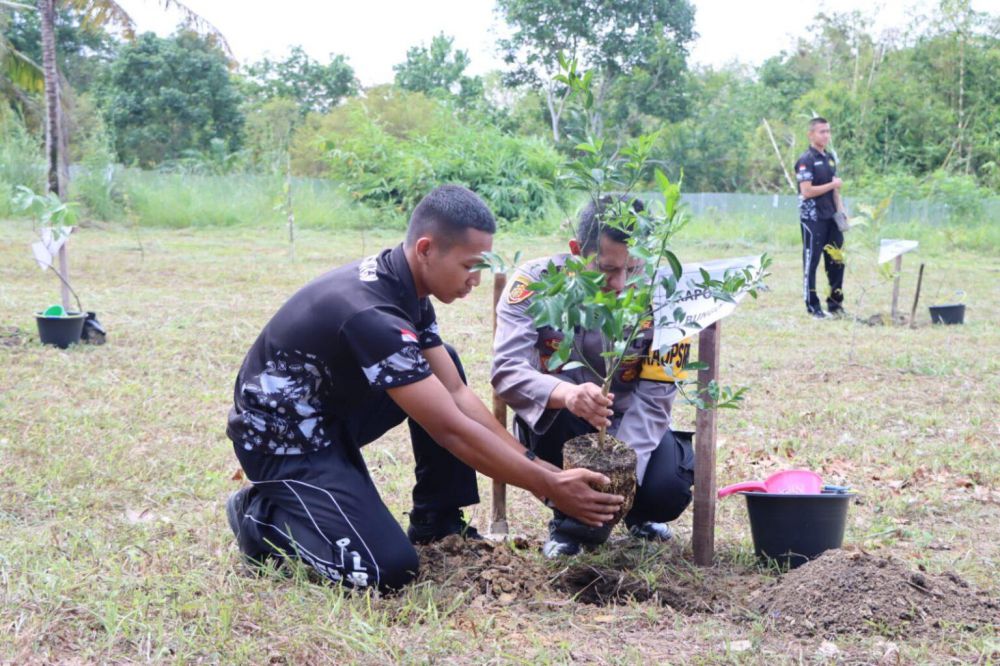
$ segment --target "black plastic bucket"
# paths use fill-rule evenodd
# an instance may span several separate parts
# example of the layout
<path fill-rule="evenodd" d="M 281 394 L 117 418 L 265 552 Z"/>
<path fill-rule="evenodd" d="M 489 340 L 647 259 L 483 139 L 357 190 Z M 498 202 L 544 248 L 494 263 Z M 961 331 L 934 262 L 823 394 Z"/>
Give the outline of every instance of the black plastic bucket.
<path fill-rule="evenodd" d="M 818 556 L 827 550 L 842 547 L 848 507 L 854 496 L 850 493 L 794 494 L 781 494 L 757 492 L 745 492 L 747 506 L 756 556 L 763 560 L 775 560 L 782 566 L 794 568 Z"/>
<path fill-rule="evenodd" d="M 954 304 L 934 306 L 929 306 L 932 323 L 949 324 L 964 324 L 965 305 L 960 303 Z"/>
<path fill-rule="evenodd" d="M 80 342 L 82 330 L 87 317 L 87 313 L 68 313 L 63 316 L 54 317 L 46 316 L 41 313 L 36 313 L 36 320 L 38 328 L 40 341 L 44 344 L 50 344 L 65 349 L 70 345 Z"/>

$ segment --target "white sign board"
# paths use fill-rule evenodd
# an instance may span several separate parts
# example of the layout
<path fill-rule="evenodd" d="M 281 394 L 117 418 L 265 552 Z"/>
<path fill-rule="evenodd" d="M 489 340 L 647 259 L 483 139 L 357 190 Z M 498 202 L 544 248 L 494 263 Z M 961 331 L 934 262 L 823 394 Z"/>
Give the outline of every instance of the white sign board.
<path fill-rule="evenodd" d="M 684 323 L 679 326 L 673 323 L 666 325 L 657 324 L 654 334 L 653 349 L 658 349 L 675 344 L 692 333 L 726 317 L 736 309 L 736 303 L 715 300 L 708 290 L 696 286 L 704 281 L 701 270 L 706 270 L 712 279 L 723 279 L 727 270 L 743 270 L 749 266 L 756 276 L 761 270 L 761 256 L 746 256 L 737 258 L 714 260 L 683 265 L 676 293 L 668 300 L 663 288 L 658 286 L 654 294 L 653 305 L 657 323 L 665 316 L 672 320 L 671 313 L 677 308 L 683 308 L 685 315 Z M 743 291 L 733 295 L 738 303 L 747 293 Z M 661 278 L 670 274 L 667 266 L 658 273 Z"/>
<path fill-rule="evenodd" d="M 918 241 L 897 239 L 881 239 L 877 263 L 882 264 L 888 262 L 905 253 L 913 250 L 918 247 Z"/>

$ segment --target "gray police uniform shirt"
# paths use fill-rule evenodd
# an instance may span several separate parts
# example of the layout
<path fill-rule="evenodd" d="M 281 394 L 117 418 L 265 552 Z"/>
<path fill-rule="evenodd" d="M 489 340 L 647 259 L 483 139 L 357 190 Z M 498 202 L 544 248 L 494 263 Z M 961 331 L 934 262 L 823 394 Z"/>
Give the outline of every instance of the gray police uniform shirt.
<path fill-rule="evenodd" d="M 491 378 L 495 392 L 538 434 L 546 432 L 559 412 L 546 407 L 549 397 L 558 384 L 563 381 L 578 385 L 588 381 L 600 385 L 601 379 L 585 367 L 548 371 L 547 361 L 564 336 L 550 327 L 537 328 L 527 311 L 533 294 L 527 287 L 545 273 L 550 262 L 560 271 L 570 255 L 562 254 L 527 262 L 515 271 L 497 305 L 497 322 Z M 635 340 L 612 380 L 611 391 L 614 395 L 613 416 L 609 433 L 628 444 L 637 454 L 637 477 L 641 483 L 651 455 L 670 426 L 670 412 L 676 393 L 674 378 L 683 379 L 683 368 L 687 362 L 691 344 L 689 338 L 677 343 L 663 356 L 652 348 L 653 328 L 649 326 Z M 570 361 L 580 361 L 581 354 L 589 364 L 598 369 L 604 368 L 604 359 L 600 356 L 605 344 L 600 330 L 577 333 Z"/>

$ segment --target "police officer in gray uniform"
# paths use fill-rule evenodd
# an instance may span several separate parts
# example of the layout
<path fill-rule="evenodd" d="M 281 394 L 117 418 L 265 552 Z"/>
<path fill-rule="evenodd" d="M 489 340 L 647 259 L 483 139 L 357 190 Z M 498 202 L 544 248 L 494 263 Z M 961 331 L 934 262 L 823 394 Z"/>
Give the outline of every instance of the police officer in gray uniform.
<path fill-rule="evenodd" d="M 533 293 L 527 288 L 551 266 L 560 271 L 570 255 L 561 254 L 528 262 L 517 269 L 497 307 L 497 326 L 491 381 L 498 395 L 516 412 L 515 427 L 519 440 L 544 460 L 561 467 L 563 442 L 606 425 L 609 433 L 625 442 L 636 451 L 639 486 L 633 507 L 624 522 L 634 537 L 663 541 L 673 537 L 667 522 L 676 519 L 690 503 L 694 464 L 690 433 L 671 432 L 670 414 L 676 391 L 673 378 L 682 378 L 690 347 L 689 339 L 677 344 L 663 357 L 652 347 L 653 327 L 637 337 L 630 352 L 613 379 L 609 396 L 601 396 L 601 381 L 586 366 L 548 371 L 547 362 L 563 335 L 550 327 L 537 328 L 527 311 Z M 570 242 L 572 253 L 592 257 L 591 266 L 605 274 L 605 289 L 620 291 L 631 273 L 641 267 L 638 259 L 629 256 L 624 232 L 600 224 L 593 202 L 582 211 L 576 240 Z M 611 530 L 607 527 L 589 527 L 555 509 L 544 551 L 547 557 L 577 554 L 582 546 L 606 542 Z M 577 332 L 571 361 L 584 357 L 592 367 L 603 367 L 603 336 L 599 330 Z"/>

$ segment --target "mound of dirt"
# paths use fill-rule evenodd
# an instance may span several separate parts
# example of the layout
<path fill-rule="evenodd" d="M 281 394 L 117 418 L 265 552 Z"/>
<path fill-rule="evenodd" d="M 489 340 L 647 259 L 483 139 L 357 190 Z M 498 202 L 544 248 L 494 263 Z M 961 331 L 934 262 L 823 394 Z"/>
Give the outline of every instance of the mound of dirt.
<path fill-rule="evenodd" d="M 911 570 L 897 560 L 877 557 L 866 553 L 834 550 L 782 576 L 776 583 L 751 593 L 751 604 L 774 623 L 775 628 L 801 636 L 820 635 L 828 637 L 843 633 L 877 634 L 890 636 L 907 635 L 949 627 L 974 628 L 1000 625 L 1000 601 L 974 588 L 954 573 L 935 575 Z"/>
<path fill-rule="evenodd" d="M 459 593 L 472 590 L 471 605 L 484 606 L 491 603 L 506 605 L 518 600 L 527 600 L 533 598 L 539 589 L 545 587 L 549 574 L 538 557 L 524 550 L 530 545 L 524 539 L 515 539 L 509 542 L 495 542 L 487 540 L 465 540 L 455 534 L 430 545 L 416 547 L 420 557 L 420 573 L 418 581 L 432 581 L 436 585 Z"/>

